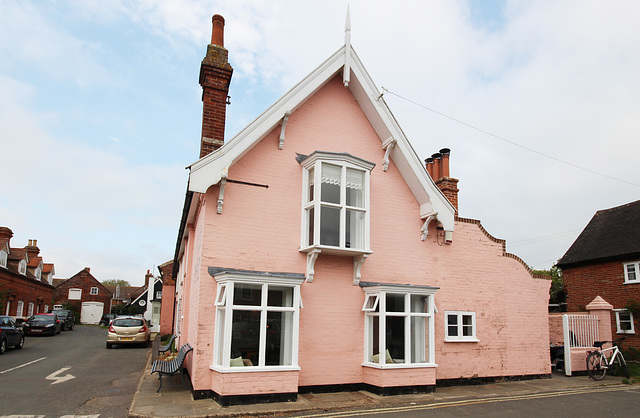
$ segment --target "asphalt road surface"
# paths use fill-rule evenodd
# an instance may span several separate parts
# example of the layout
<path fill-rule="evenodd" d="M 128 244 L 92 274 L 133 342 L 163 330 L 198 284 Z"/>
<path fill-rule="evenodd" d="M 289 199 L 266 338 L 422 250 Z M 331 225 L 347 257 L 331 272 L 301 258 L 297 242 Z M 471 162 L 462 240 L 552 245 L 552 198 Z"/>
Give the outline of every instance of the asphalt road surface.
<path fill-rule="evenodd" d="M 77 325 L 74 330 L 62 332 L 55 336 L 26 336 L 23 350 L 9 349 L 0 358 L 0 417 L 14 415 L 25 416 L 54 417 L 86 415 L 97 417 L 126 417 L 141 375 L 144 369 L 150 348 L 116 346 L 112 349 L 105 349 L 106 329 L 90 325 Z"/>

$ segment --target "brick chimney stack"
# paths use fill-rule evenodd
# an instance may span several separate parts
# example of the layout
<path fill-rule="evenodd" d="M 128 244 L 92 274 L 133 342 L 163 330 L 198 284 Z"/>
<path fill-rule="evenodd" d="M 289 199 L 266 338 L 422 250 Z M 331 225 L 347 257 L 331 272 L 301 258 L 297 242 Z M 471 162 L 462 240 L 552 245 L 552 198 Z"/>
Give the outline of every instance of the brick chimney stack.
<path fill-rule="evenodd" d="M 452 178 L 450 176 L 450 169 L 449 165 L 450 155 L 450 149 L 446 148 L 442 148 L 439 152 L 434 154 L 425 160 L 427 171 L 434 181 L 436 185 L 454 207 L 457 215 L 458 211 L 458 194 L 459 190 L 457 187 L 458 179 Z"/>
<path fill-rule="evenodd" d="M 24 248 L 31 259 L 32 258 L 37 257 L 39 254 L 40 250 L 37 245 L 37 240 L 33 239 L 29 239 L 28 241 L 28 245 L 24 247 Z"/>
<path fill-rule="evenodd" d="M 207 53 L 201 64 L 199 82 L 202 87 L 203 115 L 200 154 L 200 159 L 224 145 L 224 137 L 228 92 L 233 70 L 228 61 L 228 51 L 224 47 L 224 18 L 217 14 L 212 17 L 212 32 L 211 43 L 207 48 Z"/>

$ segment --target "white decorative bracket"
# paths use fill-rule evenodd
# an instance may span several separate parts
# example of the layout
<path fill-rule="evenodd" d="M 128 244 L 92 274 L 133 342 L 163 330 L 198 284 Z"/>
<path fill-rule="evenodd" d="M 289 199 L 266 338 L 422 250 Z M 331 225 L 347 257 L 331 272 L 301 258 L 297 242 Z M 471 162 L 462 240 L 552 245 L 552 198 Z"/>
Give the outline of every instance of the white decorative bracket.
<path fill-rule="evenodd" d="M 222 214 L 223 205 L 224 201 L 224 193 L 226 185 L 228 175 L 228 171 L 229 167 L 227 166 L 222 170 L 220 183 L 219 196 L 217 202 L 217 214 Z"/>
<path fill-rule="evenodd" d="M 347 8 L 347 13 L 345 25 L 345 62 L 343 70 L 343 83 L 345 87 L 348 87 L 350 80 L 350 67 L 351 45 L 351 30 L 350 13 L 349 4 Z"/>
<path fill-rule="evenodd" d="M 353 284 L 354 286 L 358 286 L 361 278 L 361 269 L 369 254 L 364 254 L 360 255 L 353 258 L 354 262 L 354 275 Z"/>
<path fill-rule="evenodd" d="M 424 241 L 427 239 L 428 235 L 428 229 L 430 222 L 436 218 L 437 214 L 437 212 L 432 212 L 432 213 L 428 215 L 425 219 L 425 221 L 421 229 L 421 240 Z"/>
<path fill-rule="evenodd" d="M 385 154 L 383 158 L 383 172 L 387 172 L 389 164 L 389 161 L 390 153 L 393 148 L 396 144 L 397 140 L 392 137 L 388 139 L 383 143 L 383 149 L 385 150 Z"/>
<path fill-rule="evenodd" d="M 310 283 L 313 282 L 315 270 L 314 269 L 316 260 L 321 251 L 322 250 L 316 249 L 312 250 L 307 253 L 307 268 L 306 281 Z"/>
<path fill-rule="evenodd" d="M 282 150 L 284 146 L 285 136 L 285 131 L 287 122 L 290 115 L 290 111 L 286 111 L 284 115 L 279 138 L 278 150 Z"/>

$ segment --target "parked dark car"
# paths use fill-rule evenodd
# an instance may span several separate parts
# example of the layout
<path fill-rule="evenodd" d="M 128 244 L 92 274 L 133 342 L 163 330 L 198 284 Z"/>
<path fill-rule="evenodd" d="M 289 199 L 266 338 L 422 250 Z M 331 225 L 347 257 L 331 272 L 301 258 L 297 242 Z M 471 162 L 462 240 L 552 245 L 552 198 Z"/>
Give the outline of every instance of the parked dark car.
<path fill-rule="evenodd" d="M 112 313 L 106 313 L 108 314 L 104 314 L 99 322 L 99 325 L 102 326 L 106 326 L 110 325 L 111 321 L 117 317 L 117 315 Z"/>
<path fill-rule="evenodd" d="M 17 349 L 21 349 L 24 344 L 24 334 L 22 329 L 18 327 L 12 317 L 8 316 L 0 316 L 0 355 L 4 353 L 8 347 L 14 347 Z"/>
<path fill-rule="evenodd" d="M 46 314 L 36 314 L 27 319 L 23 326 L 24 335 L 40 335 L 47 334 L 52 335 L 59 334 L 61 330 L 62 322 L 57 316 L 56 314 L 50 313 Z"/>
<path fill-rule="evenodd" d="M 62 323 L 61 328 L 62 331 L 69 330 L 73 330 L 75 323 L 75 317 L 73 312 L 69 310 L 63 309 L 55 309 L 50 312 L 56 314 Z"/>

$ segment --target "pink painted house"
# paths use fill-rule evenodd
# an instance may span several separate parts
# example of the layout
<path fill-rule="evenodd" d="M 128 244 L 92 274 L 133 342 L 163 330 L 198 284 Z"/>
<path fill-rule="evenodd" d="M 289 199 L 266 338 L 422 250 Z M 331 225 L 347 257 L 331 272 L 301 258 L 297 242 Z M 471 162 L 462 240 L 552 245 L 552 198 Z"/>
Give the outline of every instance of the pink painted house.
<path fill-rule="evenodd" d="M 457 217 L 457 181 L 449 176 L 449 149 L 430 157 L 427 168 L 410 144 L 351 45 L 348 24 L 344 45 L 231 140 L 224 142 L 226 102 L 232 72 L 223 43 L 224 18 L 213 16 L 213 35 L 200 71 L 204 107 L 200 160 L 192 163 L 173 267 L 176 289 L 174 330 L 181 344 L 188 343 L 195 349 L 185 361 L 195 398 L 212 397 L 224 405 L 295 399 L 299 392 L 364 389 L 381 394 L 432 392 L 436 386 L 463 382 L 548 377 L 550 373 L 547 306 L 550 281 L 533 277 L 529 268 L 517 257 L 505 252 L 505 241 L 493 238 L 478 221 Z"/>

